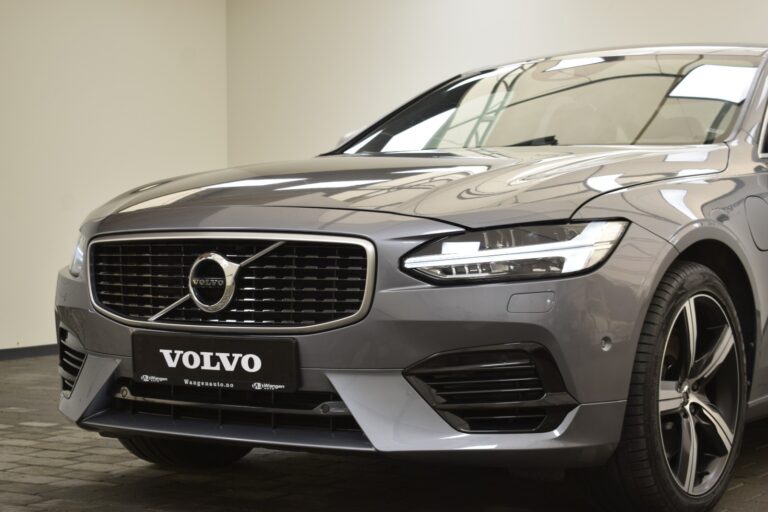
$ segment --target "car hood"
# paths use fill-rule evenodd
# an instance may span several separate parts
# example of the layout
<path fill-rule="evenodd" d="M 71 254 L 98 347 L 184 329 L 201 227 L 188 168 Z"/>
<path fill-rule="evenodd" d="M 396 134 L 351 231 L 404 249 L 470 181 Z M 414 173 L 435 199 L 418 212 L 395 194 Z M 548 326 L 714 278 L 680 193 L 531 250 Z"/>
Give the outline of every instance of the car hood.
<path fill-rule="evenodd" d="M 179 177 L 142 186 L 114 199 L 91 214 L 90 221 L 112 215 L 130 215 L 135 212 L 193 207 L 224 208 L 230 206 L 291 207 L 378 211 L 440 220 L 467 227 L 475 227 L 567 219 L 583 204 L 596 196 L 621 188 L 660 180 L 715 173 L 726 169 L 728 148 L 724 145 L 645 147 L 624 146 L 610 147 L 532 147 L 450 153 L 423 153 L 394 156 L 323 156 L 300 161 L 246 166 Z"/>

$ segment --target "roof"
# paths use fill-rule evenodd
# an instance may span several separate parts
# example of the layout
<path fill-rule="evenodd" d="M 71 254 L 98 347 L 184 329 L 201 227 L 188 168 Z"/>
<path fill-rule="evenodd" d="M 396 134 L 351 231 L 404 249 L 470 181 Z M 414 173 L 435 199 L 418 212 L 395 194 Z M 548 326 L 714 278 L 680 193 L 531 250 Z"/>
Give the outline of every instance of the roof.
<path fill-rule="evenodd" d="M 686 54 L 761 57 L 768 53 L 768 45 L 710 44 L 683 44 L 679 45 L 649 46 L 595 49 L 567 54 L 561 54 L 541 56 L 509 62 L 498 63 L 492 66 L 485 66 L 468 70 L 458 75 L 462 77 L 470 76 L 496 69 L 529 61 L 542 59 L 553 60 L 574 59 L 596 57 L 618 57 L 636 55 L 642 55 L 665 54 L 674 55 Z"/>
<path fill-rule="evenodd" d="M 553 59 L 574 58 L 578 58 L 590 56 L 599 56 L 603 57 L 637 55 L 644 55 L 664 53 L 671 54 L 695 54 L 718 55 L 737 55 L 760 56 L 768 51 L 768 46 L 736 45 L 668 45 L 664 46 L 656 46 L 602 49 L 554 56 L 550 57 Z"/>

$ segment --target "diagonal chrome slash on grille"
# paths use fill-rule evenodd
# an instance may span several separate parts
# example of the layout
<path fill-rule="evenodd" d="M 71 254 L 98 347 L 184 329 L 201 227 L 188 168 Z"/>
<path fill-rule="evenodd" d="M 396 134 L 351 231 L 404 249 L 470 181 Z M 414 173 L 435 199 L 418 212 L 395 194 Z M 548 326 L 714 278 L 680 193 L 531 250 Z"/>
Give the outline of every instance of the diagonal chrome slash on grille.
<path fill-rule="evenodd" d="M 236 265 L 238 269 L 246 266 L 276 249 L 285 243 L 284 241 L 279 241 L 266 248 Z M 191 298 L 189 293 L 148 319 L 149 322 L 153 322 L 159 319 Z"/>
<path fill-rule="evenodd" d="M 153 316 L 147 320 L 151 322 L 155 321 L 182 304 L 191 298 L 190 294 L 186 294 L 185 296 L 170 305 Z"/>
<path fill-rule="evenodd" d="M 240 267 L 244 267 L 248 265 L 254 261 L 271 252 L 286 242 L 279 241 L 245 260 L 238 265 Z"/>

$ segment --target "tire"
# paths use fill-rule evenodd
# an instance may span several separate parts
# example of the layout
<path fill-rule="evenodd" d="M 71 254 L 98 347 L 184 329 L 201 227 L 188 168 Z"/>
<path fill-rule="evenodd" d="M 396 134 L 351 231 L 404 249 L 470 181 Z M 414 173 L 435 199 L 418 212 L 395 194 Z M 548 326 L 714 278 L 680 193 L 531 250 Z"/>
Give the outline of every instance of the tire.
<path fill-rule="evenodd" d="M 218 467 L 229 465 L 241 459 L 251 451 L 251 447 L 171 439 L 147 437 L 141 437 L 120 438 L 119 440 L 123 446 L 135 456 L 151 463 L 163 466 L 183 468 Z"/>
<path fill-rule="evenodd" d="M 663 277 L 654 295 L 644 322 L 634 364 L 621 439 L 616 451 L 606 466 L 590 474 L 591 495 L 602 509 L 611 511 L 700 512 L 710 510 L 725 493 L 741 446 L 747 399 L 746 361 L 743 337 L 734 305 L 722 280 L 709 268 L 699 263 L 676 262 Z M 692 346 L 695 357 L 686 356 Z M 722 320 L 731 325 L 719 326 Z M 728 337 L 728 327 L 732 335 L 732 342 Z"/>

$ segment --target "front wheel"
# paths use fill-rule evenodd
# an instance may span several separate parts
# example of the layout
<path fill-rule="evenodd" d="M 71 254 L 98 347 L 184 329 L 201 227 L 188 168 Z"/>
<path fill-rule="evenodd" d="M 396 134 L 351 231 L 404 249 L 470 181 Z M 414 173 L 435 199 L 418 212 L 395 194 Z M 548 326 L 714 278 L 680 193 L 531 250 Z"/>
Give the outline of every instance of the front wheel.
<path fill-rule="evenodd" d="M 607 509 L 665 512 L 704 511 L 711 509 L 725 492 L 741 445 L 747 400 L 746 362 L 743 338 L 735 308 L 722 280 L 708 267 L 692 262 L 677 262 L 665 275 L 658 287 L 645 319 L 634 365 L 622 437 L 616 452 L 607 467 L 593 475 L 593 489 Z"/>
<path fill-rule="evenodd" d="M 252 450 L 249 446 L 230 445 L 171 439 L 138 436 L 127 438 L 119 438 L 121 444 L 134 455 L 146 461 L 163 466 L 183 468 L 198 467 L 217 467 L 231 464 L 248 454 Z"/>

